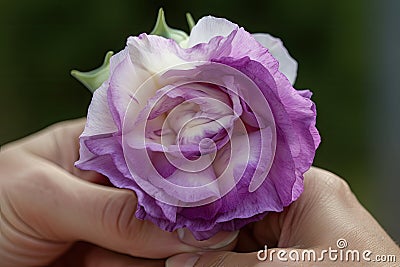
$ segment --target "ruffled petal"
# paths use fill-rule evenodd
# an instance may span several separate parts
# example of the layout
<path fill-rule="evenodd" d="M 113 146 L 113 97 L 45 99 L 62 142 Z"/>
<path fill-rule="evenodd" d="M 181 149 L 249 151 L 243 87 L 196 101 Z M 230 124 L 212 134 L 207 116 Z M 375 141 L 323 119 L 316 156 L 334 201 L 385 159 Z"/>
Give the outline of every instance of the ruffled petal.
<path fill-rule="evenodd" d="M 168 232 L 187 226 L 198 240 L 207 239 L 219 231 L 234 231 L 252 221 L 259 220 L 269 211 L 280 211 L 299 197 L 303 189 L 303 174 L 311 166 L 320 138 L 315 126 L 316 110 L 309 91 L 296 91 L 291 84 L 295 80 L 296 67 L 279 41 L 264 35 L 253 36 L 235 24 L 223 19 L 205 17 L 193 29 L 186 50 L 174 41 L 157 36 L 142 35 L 128 38 L 127 47 L 110 60 L 110 77 L 95 93 L 88 113 L 88 122 L 80 139 L 81 149 L 81 158 L 76 164 L 79 168 L 97 171 L 107 176 L 115 186 L 134 190 L 138 198 L 137 218 L 150 220 Z M 213 150 L 201 151 L 203 136 L 211 139 L 218 144 Z M 187 139 L 181 142 L 178 133 L 181 129 Z M 168 91 L 168 86 L 175 86 L 177 90 Z M 195 116 L 208 115 L 208 120 Z M 227 105 L 215 105 L 214 101 L 220 102 Z M 193 117 L 193 123 L 184 124 Z M 164 90 L 169 92 L 160 98 Z M 168 114 L 172 120 L 168 122 Z"/>
<path fill-rule="evenodd" d="M 210 16 L 207 16 L 200 19 L 192 29 L 189 38 L 188 47 L 192 47 L 198 44 L 203 43 L 208 43 L 213 37 L 220 36 L 225 37 L 229 35 L 233 30 L 238 28 L 239 26 L 227 20 L 222 18 L 218 18 Z"/>
<path fill-rule="evenodd" d="M 110 77 L 109 86 L 107 93 L 109 108 L 118 127 L 121 131 L 122 126 L 127 110 L 133 111 L 145 105 L 148 97 L 155 93 L 156 88 L 150 79 L 149 81 L 150 73 L 140 68 L 138 68 L 132 63 L 128 49 L 126 48 L 122 54 L 123 58 L 115 67 L 114 71 Z"/>
<path fill-rule="evenodd" d="M 112 115 L 108 107 L 107 98 L 108 82 L 104 82 L 102 86 L 95 91 L 88 111 L 86 124 L 83 132 L 81 136 L 91 136 L 107 134 L 116 132 L 118 129 L 114 122 Z"/>
<path fill-rule="evenodd" d="M 298 64 L 290 55 L 280 39 L 272 36 L 268 34 L 260 33 L 256 33 L 251 35 L 261 44 L 268 49 L 271 54 L 278 60 L 279 64 L 279 69 L 288 79 L 291 82 L 292 86 L 295 82 L 297 74 L 297 70 Z"/>
<path fill-rule="evenodd" d="M 272 74 L 259 62 L 245 58 L 237 60 L 230 58 L 224 58 L 219 62 L 228 64 L 244 73 L 257 84 L 265 98 L 268 102 L 274 116 L 277 129 L 277 150 L 275 157 L 284 159 L 286 157 L 292 158 L 295 165 L 291 175 L 286 175 L 287 179 L 291 179 L 291 185 L 295 183 L 298 174 L 302 177 L 303 173 L 309 169 L 312 163 L 315 153 L 316 143 L 318 139 L 315 126 L 315 119 L 316 117 L 314 104 L 309 98 L 304 97 L 295 90 L 284 75 L 278 71 Z M 280 196 L 284 206 L 289 205 L 292 201 L 292 185 L 290 189 L 280 186 L 275 190 L 281 191 Z M 281 156 L 278 149 L 283 149 L 286 146 L 290 151 L 289 155 Z M 273 167 L 279 168 L 287 163 L 273 163 Z M 270 82 L 271 78 L 275 82 Z M 316 142 L 314 138 L 317 138 Z"/>
<path fill-rule="evenodd" d="M 179 50 L 183 49 L 173 40 L 164 38 L 159 36 L 142 34 L 137 37 L 129 37 L 127 43 L 131 60 L 136 67 L 141 68 L 152 74 L 156 74 L 171 68 L 172 67 L 178 67 L 180 65 L 187 63 L 188 62 L 179 56 Z"/>

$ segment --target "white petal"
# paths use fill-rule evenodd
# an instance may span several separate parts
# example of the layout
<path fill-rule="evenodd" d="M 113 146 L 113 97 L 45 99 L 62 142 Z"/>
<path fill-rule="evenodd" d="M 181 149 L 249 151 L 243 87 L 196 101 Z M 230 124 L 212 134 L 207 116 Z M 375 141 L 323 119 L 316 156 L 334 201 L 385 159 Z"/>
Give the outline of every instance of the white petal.
<path fill-rule="evenodd" d="M 281 40 L 272 36 L 268 34 L 261 33 L 251 34 L 258 42 L 268 49 L 271 54 L 278 60 L 279 64 L 279 71 L 283 73 L 288 79 L 291 83 L 293 85 L 296 79 L 297 73 L 297 63 L 289 54 L 287 50 L 284 46 Z"/>
<path fill-rule="evenodd" d="M 127 43 L 129 51 L 132 61 L 135 66 L 141 67 L 147 71 L 153 74 L 169 69 L 174 66 L 186 63 L 186 61 L 179 57 L 178 52 L 180 48 L 178 44 L 174 41 L 159 36 L 142 34 L 138 37 L 129 37 Z"/>
<path fill-rule="evenodd" d="M 213 37 L 220 36 L 226 37 L 235 29 L 239 26 L 223 18 L 217 18 L 210 16 L 205 17 L 201 18 L 193 28 L 190 34 L 189 38 L 188 47 L 192 47 L 200 43 L 208 43 Z"/>
<path fill-rule="evenodd" d="M 100 88 L 95 91 L 88 111 L 86 125 L 84 131 L 81 136 L 89 136 L 98 135 L 116 132 L 118 130 L 114 122 L 108 106 L 107 97 L 108 83 L 107 81 L 102 84 Z"/>

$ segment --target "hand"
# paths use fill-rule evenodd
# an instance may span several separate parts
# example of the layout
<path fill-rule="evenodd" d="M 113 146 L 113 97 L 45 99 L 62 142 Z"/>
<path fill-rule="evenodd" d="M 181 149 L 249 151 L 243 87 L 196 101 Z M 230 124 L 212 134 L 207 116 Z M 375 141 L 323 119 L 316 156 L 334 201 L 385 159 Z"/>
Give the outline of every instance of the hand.
<path fill-rule="evenodd" d="M 164 266 L 164 260 L 150 260 L 142 258 L 162 259 L 178 253 L 198 251 L 210 246 L 228 249 L 234 247 L 231 243 L 235 238 L 235 233 L 221 233 L 209 240 L 200 242 L 196 241 L 188 234 L 180 239 L 177 233 L 164 232 L 150 222 L 137 220 L 134 214 L 136 209 L 136 196 L 132 191 L 119 189 L 107 186 L 107 179 L 97 173 L 79 170 L 72 165 L 78 158 L 78 137 L 82 131 L 85 121 L 80 120 L 58 124 L 29 137 L 7 145 L 1 148 L 0 162 L 0 262 L 2 267 L 31 266 L 99 266 Z"/>
<path fill-rule="evenodd" d="M 357 200 L 344 180 L 329 172 L 313 167 L 305 176 L 305 189 L 300 198 L 281 213 L 270 213 L 261 221 L 248 225 L 240 231 L 238 242 L 234 252 L 212 252 L 196 254 L 192 253 L 177 255 L 167 260 L 166 266 L 173 267 L 189 266 L 204 267 L 211 266 L 216 267 L 221 266 L 300 266 L 330 266 L 334 265 L 359 266 L 399 266 L 394 262 L 386 262 L 381 265 L 377 262 L 368 262 L 363 259 L 363 251 L 368 250 L 372 252 L 366 257 L 374 260 L 376 255 L 395 255 L 398 264 L 400 260 L 400 249 L 375 220 Z M 306 261 L 293 261 L 288 258 L 290 253 L 296 257 L 296 250 L 299 256 L 308 249 L 313 249 L 316 253 L 316 259 L 320 258 L 322 251 L 330 248 L 338 250 L 345 245 L 336 243 L 341 239 L 345 239 L 348 245 L 342 250 L 358 250 L 360 254 L 360 262 L 352 261 L 349 255 L 350 262 L 343 261 L 339 258 L 335 261 L 329 259 L 329 254 L 325 252 L 324 261 L 307 261 L 307 254 L 305 254 Z M 283 250 L 281 256 L 283 260 L 279 260 L 277 254 L 279 250 Z M 265 245 L 269 249 L 265 260 Z"/>

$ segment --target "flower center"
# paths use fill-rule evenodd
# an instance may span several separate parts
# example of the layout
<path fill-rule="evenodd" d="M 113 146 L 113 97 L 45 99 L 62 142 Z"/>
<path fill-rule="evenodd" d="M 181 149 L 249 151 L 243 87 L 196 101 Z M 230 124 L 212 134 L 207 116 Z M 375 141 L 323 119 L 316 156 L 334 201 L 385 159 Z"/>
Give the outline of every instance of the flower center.
<path fill-rule="evenodd" d="M 222 104 L 218 101 L 210 99 L 203 99 L 200 104 L 190 101 L 186 101 L 177 106 L 169 112 L 166 119 L 169 127 L 175 132 L 176 136 L 175 143 L 179 145 L 194 145 L 198 146 L 205 151 L 215 146 L 214 143 L 219 141 L 227 132 L 226 117 L 230 112 L 225 108 L 226 104 Z M 213 102 L 215 104 L 219 102 L 220 107 L 214 107 L 214 112 L 207 112 L 207 107 L 210 103 L 208 102 Z"/>

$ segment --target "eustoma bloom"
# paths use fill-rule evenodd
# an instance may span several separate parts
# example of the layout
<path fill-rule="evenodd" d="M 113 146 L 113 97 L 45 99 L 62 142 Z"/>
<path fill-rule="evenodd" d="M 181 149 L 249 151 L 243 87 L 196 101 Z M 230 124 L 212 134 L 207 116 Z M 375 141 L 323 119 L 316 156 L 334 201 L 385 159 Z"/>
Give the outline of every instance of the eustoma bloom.
<path fill-rule="evenodd" d="M 261 219 L 269 211 L 280 211 L 299 197 L 303 189 L 303 175 L 311 166 L 320 138 L 315 126 L 316 112 L 310 91 L 297 91 L 292 86 L 296 76 L 297 64 L 289 55 L 280 40 L 265 34 L 251 34 L 226 19 L 208 16 L 199 20 L 188 37 L 181 31 L 167 31 L 167 38 L 152 34 L 142 34 L 136 37 L 129 37 L 125 49 L 111 57 L 109 68 L 106 73 L 107 78 L 95 92 L 88 113 L 86 126 L 80 138 L 80 159 L 75 165 L 81 169 L 98 171 L 108 177 L 115 186 L 134 190 L 138 197 L 137 218 L 150 220 L 166 231 L 187 227 L 199 241 L 208 238 L 219 231 L 234 231 L 250 222 Z"/>

